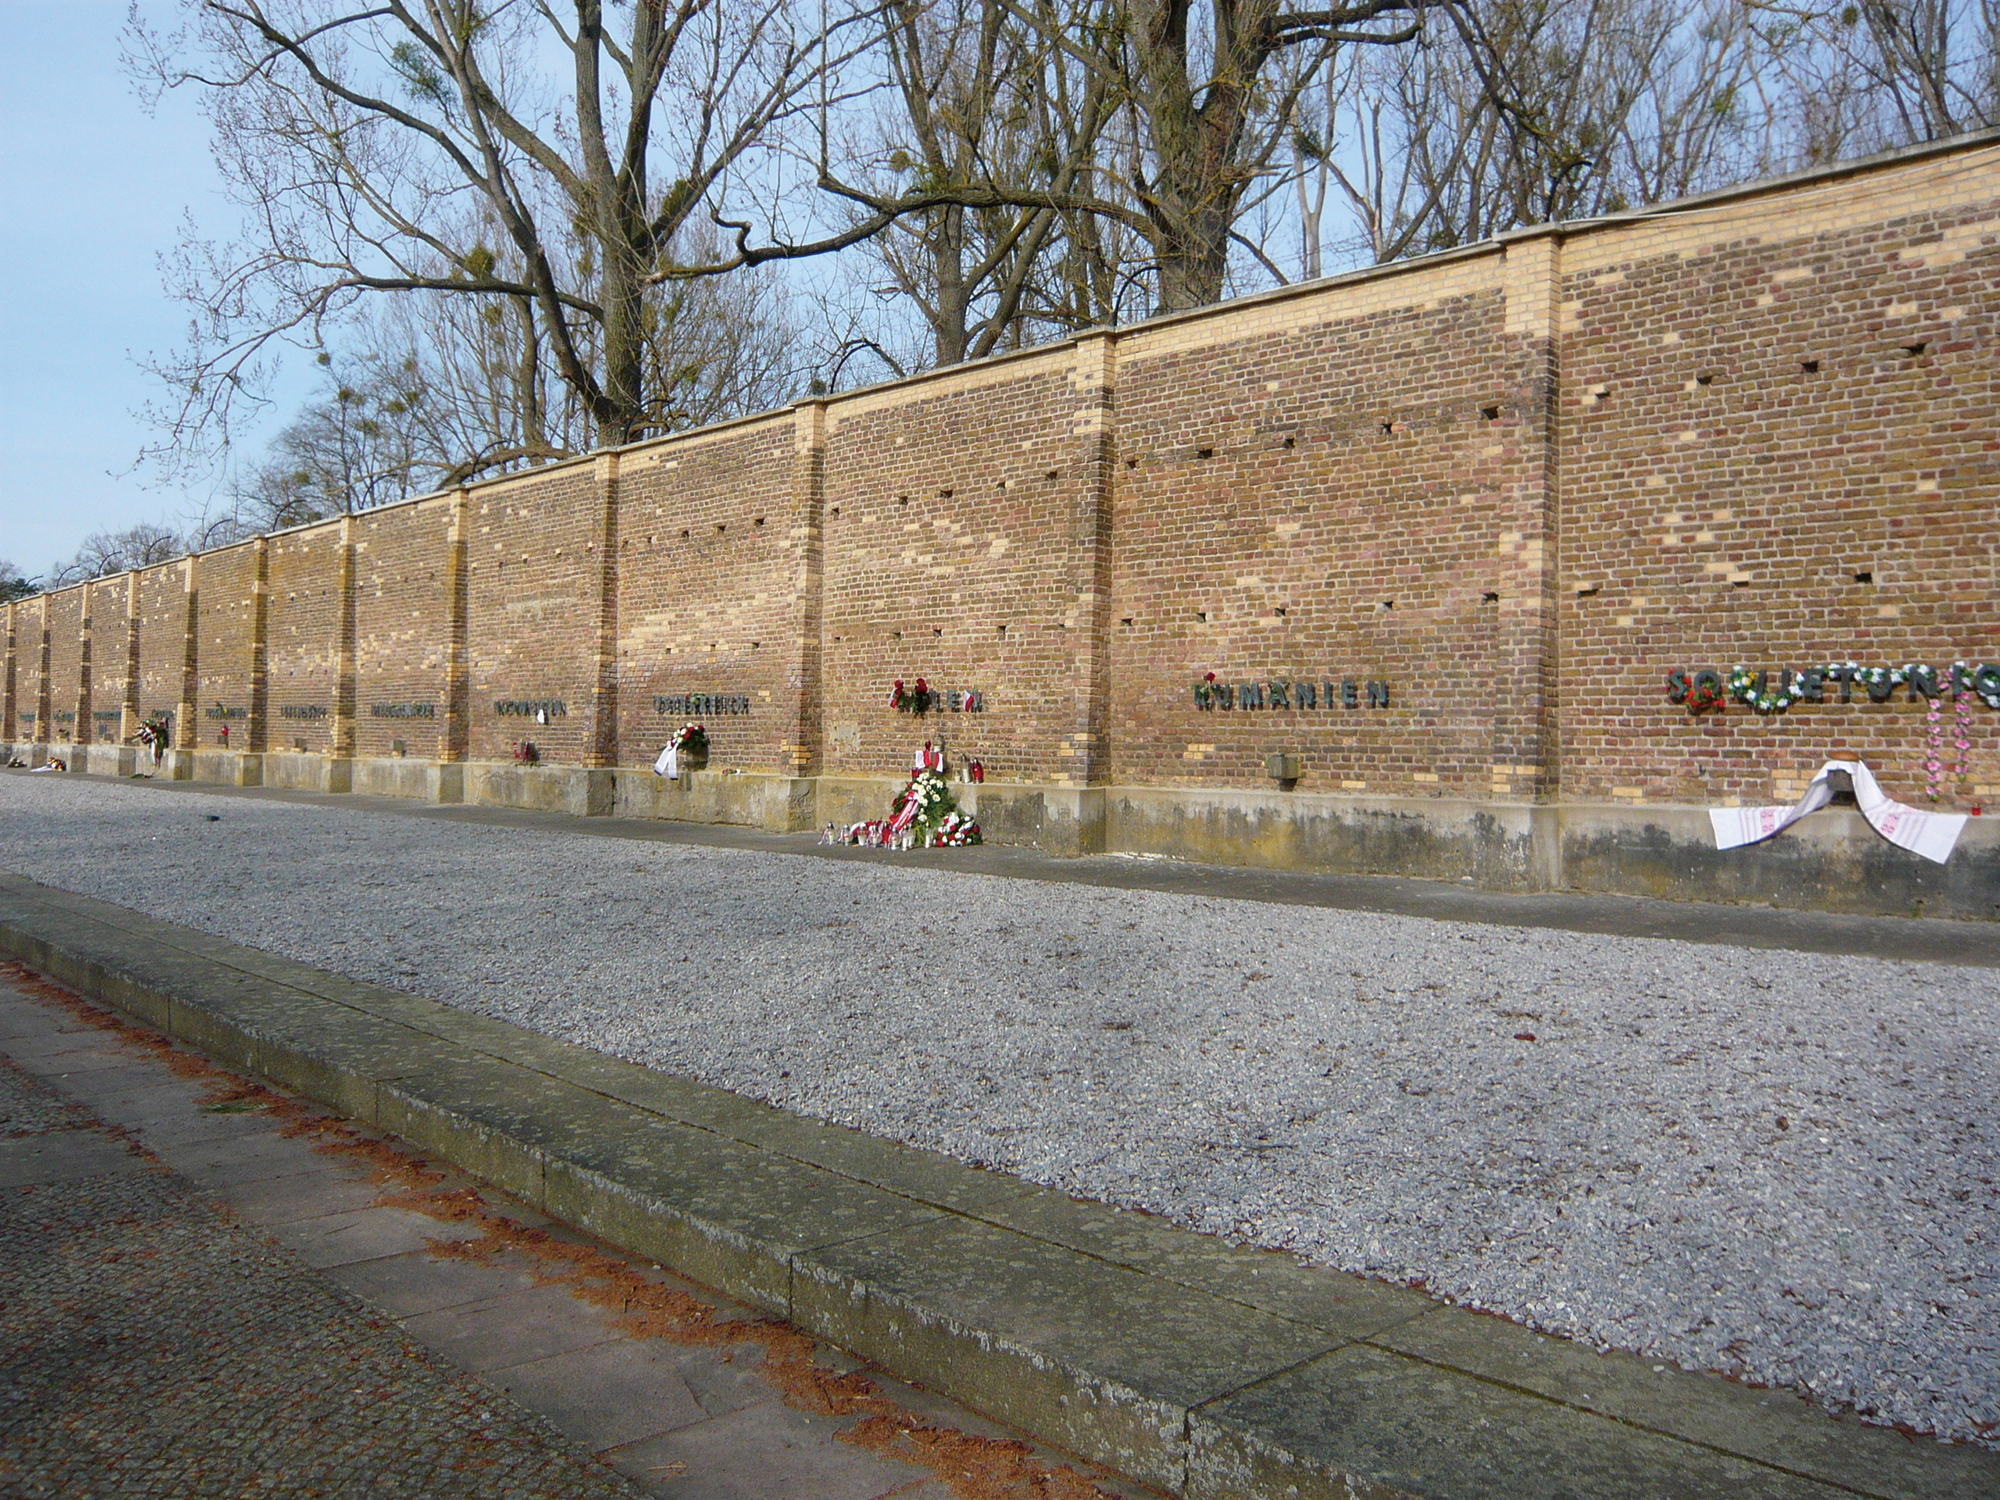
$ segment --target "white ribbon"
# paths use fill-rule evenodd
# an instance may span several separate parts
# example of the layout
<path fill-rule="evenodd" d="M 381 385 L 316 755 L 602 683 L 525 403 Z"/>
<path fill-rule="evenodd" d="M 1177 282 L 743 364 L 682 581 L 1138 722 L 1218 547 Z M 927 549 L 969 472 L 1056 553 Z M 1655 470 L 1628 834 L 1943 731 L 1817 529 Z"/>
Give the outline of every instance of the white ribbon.
<path fill-rule="evenodd" d="M 1929 813 L 1894 801 L 1882 792 L 1871 771 L 1860 761 L 1831 760 L 1825 763 L 1794 807 L 1768 806 L 1710 809 L 1717 849 L 1733 848 L 1767 839 L 1810 813 L 1828 804 L 1834 796 L 1829 775 L 1839 770 L 1850 774 L 1859 811 L 1884 839 L 1939 864 L 1946 863 L 1967 820 L 1966 814 Z"/>
<path fill-rule="evenodd" d="M 678 779 L 678 744 L 669 744 L 655 761 L 653 768 L 655 774 L 671 779 Z"/>

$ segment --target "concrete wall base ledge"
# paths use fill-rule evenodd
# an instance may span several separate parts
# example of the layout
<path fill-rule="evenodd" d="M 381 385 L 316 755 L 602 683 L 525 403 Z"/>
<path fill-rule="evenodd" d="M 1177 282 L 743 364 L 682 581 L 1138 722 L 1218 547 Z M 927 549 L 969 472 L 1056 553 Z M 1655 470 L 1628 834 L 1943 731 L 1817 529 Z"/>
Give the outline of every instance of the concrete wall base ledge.
<path fill-rule="evenodd" d="M 1808 910 L 2000 921 L 2000 818 L 1972 817 L 1947 865 L 1935 865 L 1886 842 L 1851 808 L 1826 808 L 1765 843 L 1730 851 L 1715 850 L 1707 808 L 1666 804 L 1501 801 L 1192 787 L 1075 786 L 991 782 L 952 788 L 990 842 L 1039 848 L 1053 854 L 1136 853 L 1221 865 L 1465 881 L 1498 890 L 1567 890 L 1700 901 L 1748 902 Z M 671 781 L 646 769 L 378 758 L 349 760 L 293 753 L 174 752 L 166 756 L 162 778 L 490 805 L 536 811 L 744 826 L 782 834 L 887 817 L 902 778 L 696 768 Z M 129 747 L 90 747 L 86 767 L 92 774 L 127 775 L 141 767 Z M 35 765 L 47 759 L 48 746 L 0 746 Z"/>

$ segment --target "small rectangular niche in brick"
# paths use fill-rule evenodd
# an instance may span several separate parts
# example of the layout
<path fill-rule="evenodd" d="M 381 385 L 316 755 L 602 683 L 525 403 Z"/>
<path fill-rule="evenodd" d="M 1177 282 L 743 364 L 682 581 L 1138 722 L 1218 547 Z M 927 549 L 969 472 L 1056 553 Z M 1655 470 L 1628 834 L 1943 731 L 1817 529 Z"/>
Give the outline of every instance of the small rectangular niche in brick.
<path fill-rule="evenodd" d="M 1201 447 L 1196 449 L 1195 455 L 1198 460 L 1205 460 L 1212 459 L 1215 455 L 1216 450 L 1212 447 Z"/>
<path fill-rule="evenodd" d="M 1481 417 L 1487 422 L 1496 422 L 1500 419 L 1501 410 L 1500 406 L 1496 404 L 1484 406 L 1480 410 Z"/>
<path fill-rule="evenodd" d="M 1927 340 L 1915 340 L 1902 344 L 1903 353 L 1907 356 L 1912 358 L 1920 356 L 1926 352 L 1928 345 Z"/>
<path fill-rule="evenodd" d="M 1820 369 L 1820 361 L 1816 359 L 1805 359 L 1800 361 L 1800 369 L 1802 373 L 1809 374 L 1818 373 Z"/>
<path fill-rule="evenodd" d="M 1872 569 L 1861 569 L 1853 572 L 1853 580 L 1855 584 L 1870 585 L 1874 584 L 1874 575 Z"/>

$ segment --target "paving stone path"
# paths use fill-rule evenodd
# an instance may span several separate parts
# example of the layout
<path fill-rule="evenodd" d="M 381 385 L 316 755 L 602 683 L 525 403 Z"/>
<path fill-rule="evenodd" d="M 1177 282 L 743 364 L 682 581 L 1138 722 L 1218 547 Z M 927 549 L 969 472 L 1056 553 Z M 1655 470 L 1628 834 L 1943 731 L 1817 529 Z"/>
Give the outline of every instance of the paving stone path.
<path fill-rule="evenodd" d="M 216 1216 L 191 1190 L 43 1084 L 12 1069 L 0 1073 L 0 1105 L 11 1137 L 0 1149 L 0 1341 L 8 1350 L 0 1379 L 0 1488 L 21 1496 L 299 1495 L 625 1497 L 638 1493 L 615 1473 L 577 1453 L 539 1421 L 494 1401 L 492 1392 L 362 1311 L 298 1259 Z"/>
<path fill-rule="evenodd" d="M 628 1284 L 652 1286 L 683 1307 L 697 1290 L 627 1261 L 507 1200 L 430 1171 L 430 1200 L 475 1207 L 477 1219 L 443 1219 L 384 1200 L 382 1164 L 399 1158 L 335 1121 L 348 1149 L 329 1158 L 316 1110 L 274 1118 L 251 1091 L 180 1053 L 178 1077 L 163 1049 L 76 1019 L 17 973 L 0 973 L 0 1493 L 25 1497 L 390 1496 L 712 1500 L 945 1500 L 934 1469 L 838 1439 L 857 1423 L 796 1408 L 760 1369 L 761 1344 L 724 1338 L 690 1346 L 621 1329 L 607 1307 L 552 1273 L 549 1246 Z M 983 1466 L 981 1495 L 1112 1496 L 1081 1481 L 1048 1491 L 1004 1482 L 1059 1467 L 965 1412 L 898 1386 L 904 1428 L 951 1439 Z M 837 1380 L 855 1364 L 822 1346 L 808 1346 L 811 1377 Z M 539 1255 L 480 1243 L 524 1231 Z M 724 1320 L 742 1311 L 704 1297 Z"/>

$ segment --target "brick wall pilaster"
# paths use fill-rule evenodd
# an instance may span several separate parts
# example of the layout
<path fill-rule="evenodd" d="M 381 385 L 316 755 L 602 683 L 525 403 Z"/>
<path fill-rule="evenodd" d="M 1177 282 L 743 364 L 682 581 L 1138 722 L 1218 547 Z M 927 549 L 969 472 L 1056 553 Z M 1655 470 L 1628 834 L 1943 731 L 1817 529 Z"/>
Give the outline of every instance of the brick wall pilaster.
<path fill-rule="evenodd" d="M 617 765 L 618 683 L 618 501 L 620 456 L 616 451 L 598 455 L 594 470 L 596 486 L 591 549 L 597 561 L 593 580 L 596 598 L 589 714 L 582 763 L 589 769 L 609 768 Z"/>
<path fill-rule="evenodd" d="M 788 675 L 789 701 L 782 707 L 788 721 L 784 727 L 784 755 L 794 775 L 817 776 L 823 768 L 823 676 L 824 522 L 826 430 L 826 401 L 809 401 L 796 405 L 792 478 L 793 520 L 797 561 L 793 580 L 793 670 Z"/>
<path fill-rule="evenodd" d="M 340 518 L 337 552 L 335 668 L 334 701 L 331 707 L 330 757 L 346 761 L 355 755 L 357 735 L 356 587 L 355 522 L 350 514 Z"/>
<path fill-rule="evenodd" d="M 125 575 L 125 595 L 124 664 L 121 682 L 120 743 L 130 742 L 136 735 L 141 722 L 140 693 L 142 676 L 140 572 L 135 568 Z"/>
<path fill-rule="evenodd" d="M 1068 644 L 1069 727 L 1058 750 L 1058 781 L 1081 787 L 1109 780 L 1108 696 L 1109 619 L 1112 583 L 1111 522 L 1116 445 L 1115 419 L 1116 345 L 1113 334 L 1102 332 L 1080 337 L 1072 380 L 1077 400 L 1070 428 L 1072 459 L 1066 527 L 1070 566 L 1070 606 L 1064 623 Z"/>
<path fill-rule="evenodd" d="M 96 580 L 83 584 L 80 615 L 77 679 L 73 687 L 74 696 L 71 740 L 74 745 L 87 746 L 96 739 L 92 710 L 93 690 L 93 662 L 92 657 L 94 612 L 99 607 L 103 588 Z"/>
<path fill-rule="evenodd" d="M 1507 800 L 1553 801 L 1560 791 L 1560 750 L 1558 730 L 1559 612 L 1557 600 L 1560 499 L 1560 237 L 1549 233 L 1510 243 L 1505 252 L 1506 333 L 1514 341 L 1520 363 L 1511 416 L 1517 427 L 1512 515 L 1499 578 L 1496 681 L 1491 768 L 1493 796 Z"/>
<path fill-rule="evenodd" d="M 462 486 L 454 494 L 447 540 L 445 583 L 447 614 L 445 652 L 445 701 L 438 746 L 438 759 L 445 762 L 463 762 L 469 757 L 470 719 L 468 635 L 470 491 Z"/>
<path fill-rule="evenodd" d="M 198 557 L 190 555 L 182 562 L 184 607 L 183 614 L 182 680 L 173 730 L 173 749 L 191 752 L 197 744 L 199 675 L 199 616 Z"/>

